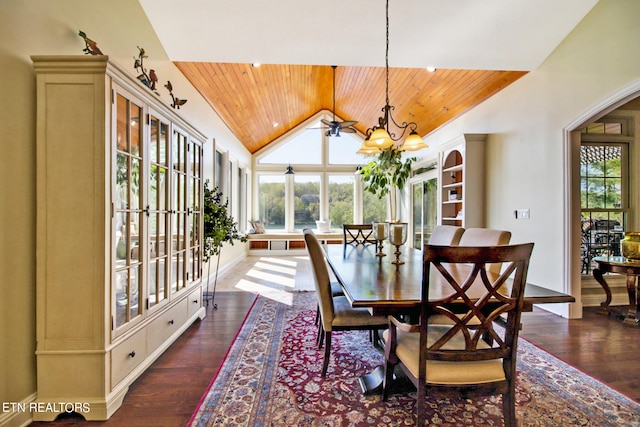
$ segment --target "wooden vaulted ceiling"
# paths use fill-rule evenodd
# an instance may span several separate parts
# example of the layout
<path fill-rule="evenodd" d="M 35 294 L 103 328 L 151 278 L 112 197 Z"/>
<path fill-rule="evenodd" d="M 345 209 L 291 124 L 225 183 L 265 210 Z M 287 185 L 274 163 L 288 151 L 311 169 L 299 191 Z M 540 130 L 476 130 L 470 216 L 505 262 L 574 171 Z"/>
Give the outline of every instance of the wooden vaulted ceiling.
<path fill-rule="evenodd" d="M 333 111 L 333 71 L 331 66 L 295 65 L 263 65 L 254 68 L 251 64 L 191 62 L 175 62 L 179 69 L 209 103 L 236 136 L 252 154 L 256 152 L 322 110 Z M 390 104 L 395 107 L 393 115 L 397 121 L 417 122 L 419 135 L 423 136 L 490 97 L 524 75 L 524 71 L 499 71 L 438 69 L 434 73 L 420 68 L 389 68 L 389 92 Z M 363 134 L 377 122 L 385 102 L 385 67 L 372 67 L 338 66 L 336 70 L 335 113 L 341 120 L 357 120 L 355 128 Z"/>

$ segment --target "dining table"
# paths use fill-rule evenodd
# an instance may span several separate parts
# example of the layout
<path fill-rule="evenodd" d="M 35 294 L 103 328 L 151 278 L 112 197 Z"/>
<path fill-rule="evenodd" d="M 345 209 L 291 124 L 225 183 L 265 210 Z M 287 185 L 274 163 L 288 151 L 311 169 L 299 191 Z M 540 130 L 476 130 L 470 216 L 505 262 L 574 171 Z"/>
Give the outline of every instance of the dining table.
<path fill-rule="evenodd" d="M 342 287 L 345 295 L 352 306 L 366 308 L 374 315 L 399 315 L 416 317 L 420 312 L 423 265 L 422 251 L 408 246 L 400 247 L 400 264 L 391 263 L 395 258 L 395 248 L 389 245 L 380 252 L 375 245 L 352 245 L 324 244 L 323 248 L 327 262 L 335 277 Z M 575 302 L 575 298 L 569 295 L 529 283 L 525 284 L 523 311 L 532 311 L 534 304 L 563 303 Z M 371 394 L 382 391 L 383 367 L 378 367 L 373 372 L 360 378 L 360 384 L 365 394 Z M 450 290 L 439 273 L 432 269 L 430 282 L 429 299 L 440 299 Z M 454 276 L 466 276 L 470 270 L 469 266 L 462 264 L 449 267 L 449 272 Z M 472 285 L 468 291 L 469 298 L 480 297 L 484 288 L 480 284 L 476 289 Z M 510 293 L 510 279 L 504 283 L 504 293 Z"/>

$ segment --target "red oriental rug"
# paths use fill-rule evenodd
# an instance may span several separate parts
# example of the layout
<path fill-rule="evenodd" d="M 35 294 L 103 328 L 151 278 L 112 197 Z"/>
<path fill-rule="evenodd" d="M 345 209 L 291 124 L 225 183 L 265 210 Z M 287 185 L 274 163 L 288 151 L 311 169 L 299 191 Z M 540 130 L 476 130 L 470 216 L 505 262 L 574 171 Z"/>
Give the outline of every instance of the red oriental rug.
<path fill-rule="evenodd" d="M 364 396 L 356 379 L 384 362 L 383 357 L 370 343 L 366 332 L 333 332 L 332 357 L 326 379 L 320 377 L 323 353 L 315 346 L 316 329 L 314 322 L 316 306 L 315 294 L 311 292 L 296 293 L 291 306 L 260 296 L 248 316 L 218 374 L 203 397 L 190 422 L 191 426 L 415 426 L 415 393 L 393 395 L 386 403 L 378 396 Z M 640 426 L 640 405 L 520 338 L 518 353 L 517 415 L 519 426 Z M 441 426 L 503 426 L 500 396 L 480 399 L 432 399 L 429 424 Z"/>

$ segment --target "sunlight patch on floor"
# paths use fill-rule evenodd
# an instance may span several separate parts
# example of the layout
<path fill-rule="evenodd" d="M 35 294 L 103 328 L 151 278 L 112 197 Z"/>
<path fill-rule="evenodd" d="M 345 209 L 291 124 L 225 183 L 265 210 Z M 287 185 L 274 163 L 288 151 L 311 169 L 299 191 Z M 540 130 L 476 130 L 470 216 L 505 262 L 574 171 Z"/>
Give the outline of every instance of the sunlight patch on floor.
<path fill-rule="evenodd" d="M 236 288 L 240 290 L 259 294 L 273 300 L 289 305 L 291 305 L 293 300 L 293 293 L 291 292 L 270 287 L 263 284 L 244 279 L 242 279 L 236 284 Z"/>
<path fill-rule="evenodd" d="M 296 276 L 292 275 L 288 277 L 276 274 L 268 273 L 264 271 L 253 269 L 247 272 L 246 276 L 256 279 L 261 282 L 267 281 L 272 283 L 276 285 L 276 286 L 280 285 L 288 288 L 293 289 L 295 285 L 295 277 Z"/>
<path fill-rule="evenodd" d="M 274 271 L 272 272 L 287 274 L 295 278 L 296 270 L 295 265 L 292 267 L 284 267 L 279 265 L 275 265 L 271 263 L 266 263 L 258 261 L 255 264 L 253 268 L 256 269 Z"/>
<path fill-rule="evenodd" d="M 246 291 L 254 293 L 279 292 L 311 291 L 315 290 L 310 261 L 308 255 L 297 255 L 295 256 L 249 256 L 229 270 L 220 279 L 218 285 L 218 291 Z"/>
<path fill-rule="evenodd" d="M 297 262 L 290 259 L 285 258 L 267 257 L 260 257 L 259 260 L 262 261 L 286 266 L 295 267 L 297 264 Z"/>

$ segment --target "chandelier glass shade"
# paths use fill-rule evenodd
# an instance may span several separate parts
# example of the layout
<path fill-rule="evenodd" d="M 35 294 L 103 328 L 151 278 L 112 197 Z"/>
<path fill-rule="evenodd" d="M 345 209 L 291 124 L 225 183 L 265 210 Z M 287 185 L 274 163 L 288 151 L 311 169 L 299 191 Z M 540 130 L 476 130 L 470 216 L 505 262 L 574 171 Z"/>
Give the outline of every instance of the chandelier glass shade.
<path fill-rule="evenodd" d="M 360 154 L 368 154 L 372 152 L 376 154 L 383 150 L 393 147 L 402 151 L 415 151 L 429 146 L 424 142 L 417 132 L 417 124 L 414 122 L 403 122 L 400 124 L 393 118 L 392 113 L 394 106 L 390 105 L 389 92 L 389 0 L 386 0 L 386 45 L 385 60 L 386 82 L 386 102 L 382 110 L 383 115 L 378 118 L 378 124 L 366 130 L 367 136 L 358 152 Z M 401 140 L 407 134 L 406 140 L 402 143 Z M 391 128 L 395 128 L 392 132 Z"/>

